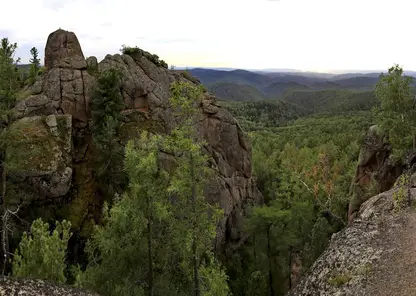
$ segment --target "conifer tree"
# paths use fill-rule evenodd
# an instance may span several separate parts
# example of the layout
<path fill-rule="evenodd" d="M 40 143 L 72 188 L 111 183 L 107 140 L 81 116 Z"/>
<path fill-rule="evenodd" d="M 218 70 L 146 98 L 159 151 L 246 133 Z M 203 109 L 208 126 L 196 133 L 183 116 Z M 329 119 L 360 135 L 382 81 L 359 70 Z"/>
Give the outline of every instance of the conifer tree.
<path fill-rule="evenodd" d="M 36 47 L 33 47 L 30 51 L 31 57 L 29 61 L 30 61 L 29 76 L 30 83 L 34 83 L 39 72 L 40 66 L 40 60 L 38 56 L 39 55 L 38 51 Z"/>
<path fill-rule="evenodd" d="M 98 150 L 96 154 L 97 160 L 96 173 L 99 179 L 103 194 L 107 200 L 111 200 L 116 193 L 121 194 L 125 181 L 125 175 L 122 168 L 123 160 L 123 148 L 119 141 L 118 135 L 121 124 L 120 118 L 124 105 L 123 99 L 120 91 L 121 79 L 120 73 L 116 69 L 111 69 L 103 72 L 97 80 L 97 88 L 93 95 L 91 103 L 92 121 L 93 119 L 92 131 L 95 148 Z"/>
<path fill-rule="evenodd" d="M 16 101 L 17 94 L 19 89 L 19 75 L 17 65 L 20 59 L 19 58 L 15 59 L 15 52 L 17 48 L 17 43 L 11 44 L 7 38 L 3 38 L 0 42 L 0 119 L 3 123 L 3 127 L 0 131 L 0 159 L 1 181 L 0 204 L 1 230 L 1 251 L 3 259 L 2 264 L 2 274 L 5 274 L 9 256 L 9 249 L 7 225 L 9 222 L 8 220 L 10 216 L 8 213 L 14 213 L 14 211 L 10 212 L 6 207 L 5 201 L 7 192 L 7 165 L 5 162 L 5 153 L 8 143 L 8 137 L 10 134 L 8 128 L 11 123 L 11 113 Z"/>
<path fill-rule="evenodd" d="M 66 266 L 65 261 L 66 251 L 69 239 L 72 235 L 70 232 L 71 225 L 69 221 L 56 222 L 55 228 L 51 233 L 48 223 L 44 223 L 41 219 L 37 219 L 32 224 L 30 233 L 24 232 L 21 240 L 19 244 L 19 249 L 15 251 L 13 259 L 12 274 L 15 277 L 30 277 L 64 283 L 66 280 L 64 273 Z"/>
<path fill-rule="evenodd" d="M 10 120 L 10 111 L 14 106 L 16 99 L 17 93 L 19 89 L 19 75 L 18 71 L 17 66 L 20 60 L 20 58 L 15 59 L 15 54 L 17 47 L 17 43 L 11 44 L 7 38 L 3 38 L 0 42 L 0 109 L 0 115 L 7 115 L 7 119 Z"/>
<path fill-rule="evenodd" d="M 104 225 L 97 228 L 88 246 L 89 262 L 86 271 L 78 276 L 80 285 L 94 289 L 104 295 L 178 295 L 229 296 L 226 273 L 212 253 L 213 242 L 216 234 L 216 225 L 221 213 L 217 206 L 209 204 L 203 196 L 203 188 L 209 175 L 206 170 L 206 158 L 202 152 L 200 143 L 196 141 L 190 125 L 195 118 L 197 100 L 190 101 L 183 96 L 183 90 L 194 99 L 193 94 L 200 94 L 192 85 L 174 84 L 172 90 L 172 101 L 176 108 L 180 107 L 182 118 L 187 124 L 180 123 L 170 135 L 164 136 L 143 132 L 139 139 L 129 141 L 125 151 L 125 167 L 129 182 L 128 188 L 122 198 L 117 200 L 111 209 L 104 208 L 105 218 Z M 165 154 L 165 165 L 160 159 Z M 166 156 L 169 155 L 168 166 Z"/>
<path fill-rule="evenodd" d="M 92 258 L 85 274 L 81 276 L 81 283 L 98 291 L 104 295 L 112 295 L 120 293 L 122 295 L 163 295 L 168 293 L 173 280 L 170 280 L 174 265 L 172 255 L 176 253 L 170 247 L 171 234 L 169 226 L 171 222 L 170 203 L 167 195 L 168 177 L 165 171 L 161 168 L 159 161 L 159 146 L 163 145 L 161 136 L 142 132 L 140 139 L 128 141 L 124 163 L 129 181 L 128 189 L 121 200 L 117 200 L 111 209 L 105 208 L 105 223 L 104 227 L 98 227 L 89 245 L 89 253 Z"/>
<path fill-rule="evenodd" d="M 176 217 L 181 217 L 177 225 L 185 235 L 183 241 L 184 263 L 189 266 L 188 270 L 192 270 L 193 287 L 192 296 L 208 295 L 211 287 L 200 284 L 205 282 L 201 270 L 205 268 L 213 268 L 219 265 L 211 252 L 213 241 L 216 235 L 216 227 L 222 212 L 217 205 L 210 204 L 205 198 L 203 194 L 204 187 L 212 176 L 207 166 L 207 157 L 202 150 L 204 143 L 197 137 L 194 125 L 197 119 L 198 109 L 204 88 L 181 81 L 172 84 L 170 103 L 175 110 L 179 110 L 181 119 L 178 125 L 167 139 L 167 148 L 177 156 L 177 167 L 172 175 L 169 191 L 176 196 L 174 209 Z M 216 274 L 222 274 L 219 279 L 221 289 L 217 295 L 228 295 L 229 291 L 226 281 L 227 277 L 217 269 Z"/>

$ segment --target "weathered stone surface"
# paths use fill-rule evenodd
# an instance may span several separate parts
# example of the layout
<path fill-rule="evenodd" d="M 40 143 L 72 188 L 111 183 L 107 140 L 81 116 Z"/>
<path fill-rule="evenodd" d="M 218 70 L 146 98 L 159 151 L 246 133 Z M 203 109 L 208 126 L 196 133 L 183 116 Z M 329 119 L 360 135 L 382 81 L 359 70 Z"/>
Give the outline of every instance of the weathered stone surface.
<path fill-rule="evenodd" d="M 385 191 L 391 188 L 396 180 L 403 171 L 402 167 L 394 163 L 390 157 L 391 153 L 391 146 L 378 126 L 375 125 L 370 127 L 366 135 L 360 151 L 359 158 L 357 166 L 356 173 L 351 186 L 351 195 L 348 213 L 348 219 L 350 223 L 353 220 L 357 213 L 362 203 L 366 201 L 370 197 L 375 194 Z"/>
<path fill-rule="evenodd" d="M 72 174 L 72 159 L 70 154 L 72 138 L 72 121 L 70 115 L 50 115 L 45 117 L 39 116 L 25 117 L 13 123 L 11 127 L 11 142 L 6 152 L 6 160 L 9 166 L 9 174 L 29 185 L 37 192 L 40 198 L 49 198 L 63 196 L 67 193 L 71 184 Z"/>
<path fill-rule="evenodd" d="M 47 69 L 51 69 L 55 67 L 65 68 L 80 69 L 86 69 L 87 64 L 86 62 L 78 40 L 74 33 L 60 29 L 51 33 L 48 38 L 45 50 L 45 66 Z"/>
<path fill-rule="evenodd" d="M 166 69 L 153 63 L 149 53 L 143 52 L 132 55 L 108 55 L 99 63 L 92 57 L 85 61 L 81 48 L 74 33 L 62 30 L 58 30 L 50 34 L 45 51 L 45 64 L 48 71 L 42 76 L 41 89 L 27 90 L 28 96 L 20 100 L 15 109 L 15 118 L 22 118 L 37 115 L 48 116 L 45 126 L 49 126 L 50 132 L 48 136 L 56 135 L 56 128 L 52 116 L 59 114 L 71 116 L 73 137 L 70 143 L 65 139 L 62 151 L 72 154 L 72 167 L 64 165 L 58 170 L 54 167 L 42 175 L 34 174 L 31 179 L 38 191 L 42 192 L 49 187 L 47 196 L 58 196 L 66 190 L 60 185 L 72 175 L 73 193 L 77 196 L 71 196 L 73 207 L 81 211 L 85 206 L 85 214 L 71 214 L 73 225 L 84 224 L 82 215 L 88 216 L 88 208 L 99 208 L 92 178 L 91 138 L 89 133 L 91 117 L 89 106 L 97 75 L 108 69 L 117 69 L 122 73 L 121 90 L 126 108 L 123 112 L 122 141 L 134 136 L 141 130 L 149 130 L 160 133 L 168 133 L 176 125 L 176 118 L 168 106 L 171 82 L 182 80 L 198 84 L 198 80 L 186 74 Z M 196 127 L 198 135 L 207 142 L 206 152 L 211 156 L 210 163 L 217 172 L 215 180 L 207 186 L 206 195 L 210 201 L 217 202 L 224 208 L 225 216 L 220 222 L 216 245 L 217 250 L 224 250 L 226 244 L 239 244 L 243 238 L 242 229 L 242 219 L 247 206 L 261 201 L 262 197 L 251 174 L 251 149 L 244 133 L 232 115 L 215 102 L 217 98 L 206 92 L 201 100 L 199 119 Z M 59 171 L 61 179 L 53 173 Z M 70 170 L 65 168 L 73 168 L 72 174 Z"/>
<path fill-rule="evenodd" d="M 404 209 L 396 211 L 397 207 L 393 194 L 400 189 L 394 188 L 388 191 L 374 196 L 362 204 L 355 220 L 345 229 L 333 235 L 329 247 L 316 261 L 299 283 L 288 295 L 293 296 L 317 296 L 342 295 L 346 296 L 399 295 L 413 295 L 416 290 L 414 282 L 415 272 L 409 272 L 405 266 L 416 250 L 415 224 L 416 216 L 414 209 Z M 416 197 L 416 188 L 411 188 L 411 194 L 413 201 Z M 413 293 L 405 292 L 411 290 Z"/>
<path fill-rule="evenodd" d="M 91 56 L 86 59 L 87 67 L 87 69 L 91 71 L 96 71 L 98 68 L 98 62 L 96 57 L 95 56 Z"/>
<path fill-rule="evenodd" d="M 41 296 L 99 296 L 98 294 L 78 289 L 68 286 L 63 285 L 59 285 L 41 280 L 29 279 L 18 279 L 7 277 L 0 277 L 0 295 L 3 296 L 21 295 L 22 296 L 32 296 L 36 295 Z"/>
<path fill-rule="evenodd" d="M 214 182 L 207 187 L 206 194 L 208 200 L 219 203 L 224 210 L 226 216 L 220 221 L 216 244 L 217 250 L 223 250 L 225 242 L 238 244 L 243 235 L 243 228 L 242 221 L 246 207 L 250 204 L 260 203 L 262 197 L 257 188 L 251 173 L 251 148 L 241 128 L 231 114 L 216 103 L 216 98 L 207 92 L 201 100 L 200 119 L 196 127 L 198 133 L 208 144 L 206 148 L 207 153 L 211 156 L 211 160 L 218 173 Z M 143 114 L 137 119 L 143 129 L 150 129 L 154 131 L 157 125 L 159 132 L 169 132 L 173 127 L 176 121 L 167 105 L 170 94 L 170 84 L 175 81 L 182 80 L 191 81 L 178 74 L 161 67 L 157 67 L 143 55 L 133 56 L 116 54 L 112 56 L 108 54 L 98 66 L 100 72 L 110 69 L 118 69 L 122 74 L 122 81 L 123 97 L 127 108 L 131 108 L 124 114 L 129 114 L 130 123 L 135 121 L 131 114 Z"/>

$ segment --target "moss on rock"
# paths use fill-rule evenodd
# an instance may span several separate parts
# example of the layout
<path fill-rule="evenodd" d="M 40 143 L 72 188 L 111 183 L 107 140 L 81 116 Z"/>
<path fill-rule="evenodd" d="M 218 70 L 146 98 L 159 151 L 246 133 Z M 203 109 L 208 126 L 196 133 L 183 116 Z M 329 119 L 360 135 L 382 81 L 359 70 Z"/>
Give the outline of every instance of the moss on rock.
<path fill-rule="evenodd" d="M 55 170 L 57 170 L 61 160 L 60 149 L 58 144 L 50 133 L 48 127 L 42 117 L 26 117 L 16 122 L 11 126 L 9 138 L 11 140 L 6 152 L 6 161 L 9 171 L 16 172 L 27 175 L 37 175 Z"/>

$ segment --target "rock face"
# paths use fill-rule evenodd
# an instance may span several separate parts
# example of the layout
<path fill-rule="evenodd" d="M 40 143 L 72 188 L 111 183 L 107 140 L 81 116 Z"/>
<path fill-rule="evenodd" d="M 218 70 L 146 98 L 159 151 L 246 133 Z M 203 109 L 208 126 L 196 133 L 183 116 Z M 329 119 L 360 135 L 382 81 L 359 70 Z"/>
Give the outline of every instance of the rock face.
<path fill-rule="evenodd" d="M 0 277 L 0 295 L 3 296 L 19 295 L 24 296 L 42 295 L 45 296 L 99 296 L 98 294 L 92 293 L 77 289 L 71 287 L 58 285 L 41 280 L 23 279 L 17 279 L 6 277 Z"/>
<path fill-rule="evenodd" d="M 45 68 L 51 69 L 56 67 L 60 68 L 81 69 L 86 69 L 87 64 L 82 51 L 78 40 L 76 36 L 73 32 L 70 32 L 59 29 L 49 35 L 45 49 Z"/>
<path fill-rule="evenodd" d="M 33 190 L 29 200 L 51 198 L 63 196 L 68 192 L 70 187 L 72 178 L 72 159 L 71 155 L 72 137 L 72 120 L 71 115 L 49 115 L 47 116 L 41 116 L 25 117 L 14 122 L 10 128 L 12 140 L 6 152 L 6 159 L 9 169 L 9 174 L 16 182 L 25 184 L 31 186 Z M 14 200 L 7 199 L 9 203 L 18 202 L 22 202 L 14 197 Z M 24 195 L 18 195 L 21 197 L 28 197 Z"/>
<path fill-rule="evenodd" d="M 355 176 L 351 186 L 351 196 L 348 213 L 348 219 L 350 223 L 354 219 L 362 204 L 373 195 L 387 190 L 391 188 L 396 180 L 402 172 L 403 168 L 392 161 L 390 157 L 391 153 L 391 146 L 377 125 L 373 125 L 368 131 L 365 137 L 364 142 L 361 148 Z"/>
<path fill-rule="evenodd" d="M 294 289 L 287 296 L 327 296 L 331 295 L 338 296 L 365 296 L 378 295 L 382 296 L 393 295 L 414 295 L 416 291 L 416 272 L 414 268 L 414 258 L 416 251 L 416 214 L 414 209 L 405 209 L 397 210 L 394 194 L 400 194 L 400 188 L 395 188 L 375 196 L 364 202 L 351 225 L 338 233 L 334 234 L 327 249 L 318 259 Z M 412 200 L 416 198 L 416 188 L 410 188 Z"/>
<path fill-rule="evenodd" d="M 70 152 L 72 165 L 50 166 L 48 178 L 44 183 L 36 181 L 35 187 L 45 191 L 47 197 L 67 196 L 73 205 L 66 211 L 73 225 L 81 225 L 92 215 L 72 213 L 72 209 L 85 209 L 89 214 L 93 207 L 99 210 L 101 202 L 97 196 L 91 170 L 91 160 L 93 153 L 89 128 L 90 114 L 89 105 L 96 78 L 100 72 L 110 69 L 118 69 L 122 74 L 121 92 L 125 103 L 123 131 L 128 135 L 135 130 L 149 130 L 160 133 L 168 133 L 175 125 L 175 119 L 167 104 L 170 96 L 170 84 L 175 81 L 183 80 L 198 84 L 199 81 L 181 72 L 171 71 L 155 64 L 142 52 L 130 55 L 107 55 L 98 65 L 95 57 L 89 57 L 86 62 L 75 34 L 59 29 L 49 35 L 45 51 L 45 65 L 47 69 L 42 78 L 25 91 L 24 97 L 17 103 L 15 117 L 19 121 L 31 121 L 40 122 L 42 118 L 48 118 L 42 128 L 51 125 L 50 135 L 56 135 L 53 118 L 72 118 L 72 139 Z M 221 205 L 226 215 L 220 222 L 216 245 L 218 250 L 223 250 L 225 244 L 239 243 L 242 237 L 242 216 L 247 205 L 260 202 L 262 198 L 251 175 L 251 148 L 242 130 L 230 113 L 217 104 L 216 98 L 206 92 L 201 100 L 200 118 L 197 128 L 198 133 L 208 143 L 204 150 L 211 156 L 211 165 L 218 171 L 215 180 L 208 186 L 206 195 L 208 199 Z M 73 185 L 68 189 L 66 180 L 69 175 Z M 31 177 L 37 178 L 39 174 Z M 58 170 L 60 175 L 56 177 Z"/>

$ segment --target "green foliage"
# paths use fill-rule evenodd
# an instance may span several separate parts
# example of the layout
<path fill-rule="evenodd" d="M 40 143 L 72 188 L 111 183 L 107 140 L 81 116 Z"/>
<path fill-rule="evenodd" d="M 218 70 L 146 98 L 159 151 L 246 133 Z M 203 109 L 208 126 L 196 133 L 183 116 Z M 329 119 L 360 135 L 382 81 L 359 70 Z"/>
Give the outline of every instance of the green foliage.
<path fill-rule="evenodd" d="M 36 80 L 37 77 L 39 73 L 40 67 L 40 60 L 38 56 L 38 51 L 34 46 L 30 51 L 31 56 L 30 63 L 28 83 L 33 84 Z"/>
<path fill-rule="evenodd" d="M 318 113 L 331 113 L 350 112 L 354 110 L 359 111 L 368 111 L 378 102 L 375 100 L 373 91 L 360 91 L 350 90 L 328 89 L 323 90 L 295 90 L 287 92 L 281 99 L 291 103 L 303 107 L 313 114 Z"/>
<path fill-rule="evenodd" d="M 230 286 L 235 295 L 268 295 L 271 285 L 275 295 L 284 295 L 290 287 L 288 280 L 291 270 L 292 258 L 299 255 L 303 271 L 307 270 L 326 247 L 332 233 L 342 228 L 345 223 L 349 198 L 349 188 L 355 172 L 361 142 L 369 126 L 374 123 L 370 111 L 316 114 L 307 116 L 296 114 L 295 108 L 292 118 L 285 119 L 286 114 L 273 118 L 273 112 L 279 113 L 271 108 L 259 108 L 263 102 L 235 102 L 233 109 L 243 127 L 250 130 L 249 135 L 252 145 L 252 164 L 257 183 L 265 199 L 266 205 L 251 210 L 247 223 L 247 230 L 251 235 L 247 244 L 228 262 L 227 267 L 230 278 Z M 270 242 L 270 253 L 267 249 L 268 237 Z M 272 275 L 271 282 L 269 275 L 270 270 Z M 249 105 L 256 110 L 250 110 Z M 266 231 L 270 225 L 270 232 Z"/>
<path fill-rule="evenodd" d="M 171 104 L 180 112 L 182 120 L 170 135 L 162 136 L 142 132 L 140 138 L 129 142 L 126 148 L 124 164 L 129 180 L 128 189 L 121 199 L 117 199 L 110 210 L 107 204 L 104 210 L 104 225 L 96 227 L 92 238 L 88 244 L 89 263 L 85 272 L 77 272 L 78 285 L 91 288 L 104 295 L 191 295 L 194 289 L 195 261 L 200 283 L 200 295 L 229 295 L 226 274 L 211 252 L 213 240 L 216 234 L 216 225 L 221 214 L 218 206 L 209 204 L 203 196 L 203 189 L 210 175 L 206 167 L 206 156 L 202 153 L 201 144 L 194 136 L 192 129 L 196 110 L 193 106 L 198 103 L 200 91 L 191 85 L 178 83 L 172 86 L 172 95 Z M 171 167 L 160 161 L 163 155 L 173 155 Z"/>
<path fill-rule="evenodd" d="M 64 283 L 66 280 L 64 273 L 66 267 L 65 262 L 65 255 L 69 239 L 72 235 L 70 232 L 71 225 L 69 221 L 56 222 L 55 228 L 51 233 L 49 223 L 44 223 L 41 219 L 37 219 L 32 224 L 30 234 L 24 232 L 18 249 L 15 253 L 12 264 L 12 273 L 14 277 L 30 277 L 54 281 Z"/>
<path fill-rule="evenodd" d="M 97 134 L 102 130 L 106 122 L 108 117 L 112 117 L 116 120 L 120 120 L 120 111 L 122 111 L 124 106 L 123 100 L 120 89 L 121 85 L 121 74 L 118 70 L 112 69 L 103 72 L 97 80 L 97 88 L 94 93 L 92 99 L 92 115 L 93 119 L 94 127 L 93 127 Z"/>
<path fill-rule="evenodd" d="M 17 64 L 21 59 L 15 59 L 15 52 L 17 48 L 17 43 L 11 44 L 7 38 L 3 38 L 0 42 L 0 109 L 0 116 L 5 115 L 10 115 L 10 109 L 14 106 L 19 88 L 20 88 L 19 75 Z"/>
<path fill-rule="evenodd" d="M 110 211 L 107 205 L 104 209 L 104 226 L 98 226 L 95 231 L 87 249 L 90 258 L 88 267 L 85 273 L 79 276 L 79 284 L 91 288 L 104 295 L 143 295 L 150 283 L 148 275 L 153 274 L 152 284 L 157 295 L 167 294 L 171 285 L 175 259 L 175 249 L 169 250 L 172 234 L 170 225 L 172 217 L 171 208 L 166 189 L 168 185 L 168 177 L 166 172 L 160 169 L 158 152 L 158 146 L 162 144 L 162 137 L 143 132 L 138 142 L 128 141 L 124 162 L 129 181 L 128 191 L 124 195 L 122 199 L 117 199 Z M 152 274 L 149 270 L 149 260 L 153 261 Z M 149 242 L 153 245 L 152 249 L 148 250 Z M 148 227 L 151 222 L 151 229 Z"/>
<path fill-rule="evenodd" d="M 200 270 L 202 291 L 201 296 L 227 296 L 231 295 L 230 289 L 227 284 L 228 277 L 226 274 L 226 272 L 217 261 L 213 259 L 214 255 L 212 253 L 210 256 L 212 259 L 210 264 L 201 266 Z"/>
<path fill-rule="evenodd" d="M 107 199 L 111 199 L 115 193 L 120 193 L 125 183 L 125 175 L 122 170 L 123 156 L 124 150 L 118 139 L 121 123 L 120 119 L 124 104 L 120 89 L 121 83 L 121 74 L 117 70 L 111 69 L 103 72 L 97 80 L 97 88 L 92 96 L 91 105 L 91 110 L 93 123 L 92 130 L 93 138 L 95 146 L 98 151 L 97 156 L 97 164 L 95 170 L 103 189 L 103 194 Z"/>
<path fill-rule="evenodd" d="M 174 110 L 179 113 L 181 119 L 178 125 L 167 139 L 167 149 L 177 156 L 177 166 L 172 176 L 168 191 L 176 196 L 175 203 L 175 216 L 180 217 L 177 231 L 183 234 L 181 245 L 184 259 L 183 263 L 187 270 L 192 270 L 194 289 L 199 296 L 201 290 L 202 295 L 211 295 L 200 288 L 201 279 L 200 273 L 209 272 L 216 278 L 212 278 L 204 285 L 211 284 L 215 286 L 206 289 L 206 291 L 214 289 L 221 295 L 226 295 L 228 291 L 226 279 L 218 269 L 219 265 L 211 265 L 201 269 L 202 260 L 212 248 L 212 243 L 216 235 L 216 228 L 218 221 L 223 214 L 218 205 L 210 204 L 203 195 L 205 185 L 211 178 L 211 172 L 207 165 L 207 157 L 202 150 L 204 142 L 199 140 L 194 130 L 198 104 L 202 97 L 203 90 L 201 86 L 195 86 L 186 82 L 177 82 L 172 84 L 170 103 Z M 218 284 L 221 288 L 221 293 L 218 289 Z"/>
<path fill-rule="evenodd" d="M 408 204 L 409 198 L 410 175 L 406 173 L 402 175 L 401 175 L 395 183 L 396 190 L 393 194 L 393 198 L 395 202 L 395 210 L 399 210 L 403 208 Z"/>
<path fill-rule="evenodd" d="M 256 131 L 281 126 L 285 126 L 289 122 L 309 113 L 304 109 L 296 105 L 279 100 L 271 101 L 261 100 L 263 101 L 247 102 L 222 102 L 222 105 L 230 111 L 238 120 L 245 130 L 252 131 Z"/>
<path fill-rule="evenodd" d="M 140 56 L 145 56 L 145 57 L 156 65 L 162 67 L 166 69 L 168 69 L 168 65 L 164 60 L 160 60 L 158 55 L 154 54 L 150 54 L 150 53 L 143 50 L 136 46 L 134 47 L 127 46 L 122 44 L 122 48 L 120 50 L 123 54 L 127 54 L 128 55 L 142 57 Z"/>
<path fill-rule="evenodd" d="M 305 202 L 294 202 L 290 205 L 285 202 L 274 200 L 267 205 L 256 207 L 251 212 L 247 221 L 247 230 L 250 234 L 253 240 L 252 247 L 254 266 L 249 266 L 248 272 L 250 273 L 248 283 L 253 283 L 257 288 L 253 295 L 268 295 L 269 290 L 273 295 L 279 295 L 284 294 L 287 290 L 282 279 L 284 279 L 286 274 L 290 273 L 291 259 L 295 251 L 299 251 L 307 239 L 311 230 L 314 218 L 312 205 Z M 245 282 L 241 295 L 251 295 L 253 294 L 245 294 L 251 287 L 247 287 Z"/>
<path fill-rule="evenodd" d="M 103 209 L 104 226 L 97 226 L 89 243 L 86 250 L 89 256 L 89 263 L 86 271 L 77 275 L 78 281 L 77 285 L 84 287 L 90 288 L 104 295 L 144 295 L 144 290 L 141 281 L 143 281 L 146 271 L 146 267 L 144 259 L 145 253 L 145 247 L 144 232 L 146 225 L 146 220 L 136 203 L 137 201 L 127 196 L 120 201 L 115 202 L 110 211 L 107 205 Z"/>
<path fill-rule="evenodd" d="M 397 159 L 402 159 L 410 148 L 415 148 L 416 126 L 416 113 L 414 96 L 411 89 L 412 77 L 404 76 L 402 67 L 395 65 L 389 69 L 387 75 L 382 74 L 376 87 L 375 94 L 377 99 L 380 103 L 379 107 L 374 108 L 374 112 L 377 124 L 386 132 L 393 147 L 393 156 Z"/>

